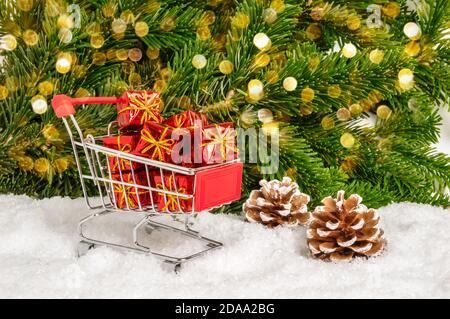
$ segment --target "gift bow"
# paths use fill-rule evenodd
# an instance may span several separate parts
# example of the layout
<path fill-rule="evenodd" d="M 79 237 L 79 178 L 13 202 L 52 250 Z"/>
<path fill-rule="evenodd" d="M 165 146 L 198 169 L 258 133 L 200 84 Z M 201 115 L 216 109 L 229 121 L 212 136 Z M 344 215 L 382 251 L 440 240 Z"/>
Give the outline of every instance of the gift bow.
<path fill-rule="evenodd" d="M 186 113 L 180 113 L 182 114 L 175 115 L 174 118 L 174 123 L 176 128 L 181 128 L 183 126 L 187 119 L 187 117 Z"/>
<path fill-rule="evenodd" d="M 159 97 L 150 98 L 145 90 L 143 93 L 133 93 L 129 95 L 129 99 L 130 105 L 118 111 L 119 114 L 123 112 L 130 111 L 135 111 L 132 113 L 130 112 L 130 116 L 134 118 L 142 111 L 141 121 L 140 119 L 141 125 L 150 120 L 155 122 L 159 122 L 160 120 L 154 112 L 156 110 L 159 108 Z"/>
<path fill-rule="evenodd" d="M 123 170 L 127 169 L 127 164 L 130 168 L 131 164 L 130 161 L 125 159 L 121 159 L 121 158 L 118 159 L 113 156 L 110 157 L 117 160 L 114 161 L 113 170 L 114 172 L 118 167 L 120 161 L 120 168 Z M 130 153 L 132 149 L 131 145 L 129 144 L 121 145 L 120 141 L 121 137 L 120 135 L 118 138 L 118 150 L 123 152 Z"/>
<path fill-rule="evenodd" d="M 118 201 L 117 205 L 120 209 L 127 205 L 126 204 L 125 200 L 127 200 L 130 208 L 134 208 L 138 206 L 138 202 L 137 199 L 136 201 L 134 196 L 138 196 L 146 193 L 146 191 L 145 190 L 141 190 L 137 191 L 135 186 L 126 186 L 119 184 L 114 184 L 114 193 L 120 198 L 118 199 L 116 198 L 117 202 Z M 125 191 L 126 196 L 125 198 L 124 193 Z"/>
<path fill-rule="evenodd" d="M 237 135 L 236 131 L 233 127 L 228 127 L 224 128 L 219 125 L 215 125 L 215 129 L 203 129 L 203 135 L 207 142 L 203 143 L 201 147 L 205 147 L 210 157 L 216 148 L 216 145 L 220 145 L 221 158 L 225 161 L 229 150 L 232 150 L 233 154 L 239 152 L 235 143 L 235 139 Z"/>
<path fill-rule="evenodd" d="M 169 128 L 167 126 L 161 135 L 161 139 L 159 141 L 154 138 L 150 131 L 144 128 L 141 132 L 141 138 L 150 144 L 141 151 L 142 153 L 146 153 L 154 147 L 153 153 L 150 155 L 153 160 L 157 154 L 159 161 L 164 161 L 165 157 L 164 156 L 164 151 L 169 152 L 174 143 L 174 139 L 163 139 L 167 133 Z"/>
<path fill-rule="evenodd" d="M 164 197 L 164 194 L 167 198 L 166 202 L 162 209 L 164 211 L 169 210 L 167 211 L 175 212 L 178 206 L 178 196 L 170 194 L 160 193 L 157 194 Z M 178 191 L 175 187 L 174 178 L 173 180 L 173 175 L 169 175 L 169 185 L 166 185 L 168 191 L 173 192 L 181 193 L 182 194 L 186 194 L 186 188 L 182 187 L 178 188 Z M 157 184 L 156 187 L 161 189 L 164 188 L 162 184 Z M 179 200 L 183 200 L 185 201 L 189 199 L 183 198 Z M 181 205 L 179 206 L 180 210 L 182 210 Z M 160 177 L 164 179 L 164 176 Z"/>

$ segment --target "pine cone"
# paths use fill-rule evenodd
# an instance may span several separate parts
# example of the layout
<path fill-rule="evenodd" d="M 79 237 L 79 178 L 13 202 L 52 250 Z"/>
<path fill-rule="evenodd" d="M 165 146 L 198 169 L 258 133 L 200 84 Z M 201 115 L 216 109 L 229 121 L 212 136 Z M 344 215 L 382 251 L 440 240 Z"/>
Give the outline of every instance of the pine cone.
<path fill-rule="evenodd" d="M 349 260 L 355 257 L 368 257 L 376 255 L 381 252 L 386 243 L 383 237 L 383 231 L 377 226 L 380 219 L 374 209 L 368 209 L 365 205 L 361 204 L 362 198 L 356 194 L 351 195 L 346 201 L 344 198 L 345 191 L 339 191 L 336 198 L 327 197 L 321 201 L 325 206 L 318 206 L 313 213 L 312 222 L 307 230 L 308 244 L 310 250 L 315 258 L 334 261 Z"/>
<path fill-rule="evenodd" d="M 310 200 L 309 196 L 300 192 L 298 188 L 298 184 L 294 182 L 288 177 L 284 177 L 282 181 L 274 180 L 269 182 L 265 180 L 260 180 L 261 190 L 253 190 L 248 199 L 243 206 L 243 210 L 248 221 L 252 222 L 261 223 L 270 228 L 283 224 L 291 225 L 306 224 L 309 220 L 311 215 L 307 210 L 307 205 Z"/>

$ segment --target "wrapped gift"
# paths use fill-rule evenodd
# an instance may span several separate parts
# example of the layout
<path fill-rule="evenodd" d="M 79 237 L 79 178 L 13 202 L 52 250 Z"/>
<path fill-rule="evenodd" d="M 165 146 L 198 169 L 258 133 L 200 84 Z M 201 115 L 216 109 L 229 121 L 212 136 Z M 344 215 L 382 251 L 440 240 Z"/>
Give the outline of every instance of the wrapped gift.
<path fill-rule="evenodd" d="M 131 153 L 135 148 L 140 138 L 140 134 L 135 134 L 131 135 L 108 136 L 103 138 L 103 145 L 106 147 L 127 153 Z M 120 171 L 126 172 L 132 169 L 130 168 L 137 169 L 143 165 L 134 161 L 130 162 L 129 160 L 125 159 L 115 156 L 109 155 L 108 158 L 110 169 L 112 173 L 116 173 Z"/>
<path fill-rule="evenodd" d="M 181 194 L 192 195 L 193 193 L 193 187 L 194 177 L 192 176 L 177 174 L 165 174 L 163 178 L 160 174 L 154 175 L 154 183 L 158 189 Z M 162 192 L 157 192 L 156 203 L 159 211 L 164 212 L 175 212 L 192 213 L 192 198 L 185 198 L 175 195 Z"/>
<path fill-rule="evenodd" d="M 190 110 L 174 115 L 163 121 L 163 124 L 165 124 L 175 128 L 191 128 L 200 127 L 208 125 L 208 121 L 205 115 L 201 113 L 194 112 Z"/>
<path fill-rule="evenodd" d="M 140 139 L 133 153 L 139 156 L 143 156 L 151 159 L 160 161 L 165 162 L 169 162 L 172 148 L 175 142 L 171 137 L 173 130 L 171 127 L 152 122 L 146 122 L 140 134 Z"/>
<path fill-rule="evenodd" d="M 236 139 L 237 133 L 233 126 L 233 123 L 223 123 L 219 124 L 209 125 L 202 128 L 202 143 L 201 145 L 204 164 L 211 164 L 228 162 L 237 158 L 239 153 Z"/>
<path fill-rule="evenodd" d="M 118 208 L 131 208 L 129 209 L 139 208 L 139 202 L 142 208 L 151 204 L 150 194 L 148 190 L 143 188 L 128 185 L 124 185 L 117 183 L 113 182 L 114 199 Z M 147 176 L 145 170 L 143 171 L 139 171 L 134 173 L 134 179 L 132 173 L 123 173 L 122 176 L 119 174 L 112 174 L 112 180 L 137 185 L 148 186 L 148 181 Z"/>
<path fill-rule="evenodd" d="M 118 115 L 117 119 L 120 129 L 129 128 L 140 128 L 148 121 L 152 121 L 157 123 L 161 123 L 162 119 L 159 113 L 160 103 L 160 94 L 156 92 L 144 91 L 127 91 L 122 98 L 124 102 L 117 106 Z"/>

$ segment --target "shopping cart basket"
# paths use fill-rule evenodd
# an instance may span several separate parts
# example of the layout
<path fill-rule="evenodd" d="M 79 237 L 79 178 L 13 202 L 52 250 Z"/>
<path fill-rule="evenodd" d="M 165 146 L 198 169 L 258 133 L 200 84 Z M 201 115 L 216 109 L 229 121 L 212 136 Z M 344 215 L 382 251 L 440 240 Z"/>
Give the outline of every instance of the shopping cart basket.
<path fill-rule="evenodd" d="M 197 168 L 190 168 L 149 159 L 109 148 L 102 145 L 103 138 L 110 136 L 115 136 L 113 132 L 115 122 L 110 123 L 107 135 L 95 137 L 91 135 L 84 136 L 75 117 L 75 105 L 94 104 L 113 104 L 124 103 L 123 98 L 107 97 L 72 98 L 65 95 L 56 95 L 52 102 L 53 109 L 58 117 L 62 119 L 70 137 L 79 174 L 83 193 L 87 206 L 96 212 L 84 218 L 79 223 L 78 228 L 81 239 L 78 249 L 79 257 L 88 249 L 102 245 L 142 253 L 151 254 L 173 265 L 178 266 L 183 262 L 202 255 L 208 251 L 221 247 L 222 243 L 202 236 L 190 227 L 190 217 L 199 212 L 223 205 L 240 198 L 242 171 L 242 164 L 239 160 Z M 132 230 L 133 245 L 126 245 L 102 240 L 86 236 L 83 226 L 90 221 L 104 216 L 124 212 L 131 212 L 143 215 L 139 222 L 135 224 Z M 153 251 L 151 247 L 142 243 L 139 237 L 139 231 L 143 226 L 147 234 L 156 229 L 177 233 L 204 243 L 202 249 L 186 256 L 173 256 Z M 184 218 L 184 225 L 182 229 L 154 220 L 157 216 L 168 214 Z M 136 196 L 137 202 L 132 202 L 126 192 L 131 190 L 137 194 L 141 192 L 149 192 L 150 204 L 145 205 L 141 204 L 140 196 Z M 118 161 L 127 161 L 130 170 L 125 173 L 118 164 L 119 173 L 114 175 L 111 169 L 111 157 Z M 177 185 L 175 176 L 185 176 L 190 178 L 193 186 L 191 190 L 180 189 Z M 93 183 L 98 189 L 98 195 L 95 199 L 88 196 L 87 189 L 87 183 Z M 155 194 L 163 198 L 165 205 L 156 205 L 155 200 Z M 155 185 L 154 178 L 155 174 L 160 176 L 160 183 Z M 165 181 L 165 176 L 173 177 L 170 186 Z M 180 203 L 184 201 L 190 201 L 189 207 Z M 134 168 L 139 163 L 139 172 Z M 80 157 L 80 152 L 84 152 L 84 157 Z M 144 175 L 144 182 L 140 181 Z M 87 163 L 82 164 L 85 158 Z M 169 212 L 169 204 L 172 208 Z M 126 173 L 128 177 L 124 179 Z"/>

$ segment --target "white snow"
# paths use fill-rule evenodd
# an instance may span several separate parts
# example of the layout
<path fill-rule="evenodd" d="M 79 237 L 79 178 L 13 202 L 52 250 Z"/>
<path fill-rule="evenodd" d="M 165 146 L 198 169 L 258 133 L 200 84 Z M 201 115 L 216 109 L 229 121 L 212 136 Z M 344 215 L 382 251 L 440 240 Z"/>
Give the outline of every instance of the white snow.
<path fill-rule="evenodd" d="M 394 204 L 379 210 L 388 245 L 383 255 L 374 259 L 355 261 L 351 263 L 326 263 L 309 258 L 306 242 L 306 231 L 304 227 L 267 229 L 260 225 L 244 222 L 240 216 L 201 214 L 194 225 L 202 234 L 224 242 L 224 247 L 196 260 L 186 263 L 178 274 L 170 271 L 153 257 L 140 254 L 120 252 L 109 248 L 95 248 L 80 258 L 76 257 L 75 248 L 78 241 L 77 222 L 90 211 L 86 210 L 83 199 L 74 200 L 55 198 L 37 201 L 24 196 L 0 195 L 0 298 L 52 297 L 61 298 L 104 298 L 108 297 L 147 298 L 282 298 L 341 298 L 345 297 L 388 298 L 400 297 L 415 298 L 450 297 L 450 210 L 409 203 Z M 125 214 L 109 218 L 102 223 L 88 229 L 88 233 L 115 238 L 128 238 L 135 214 Z M 154 234 L 155 249 L 181 251 L 195 245 Z"/>

